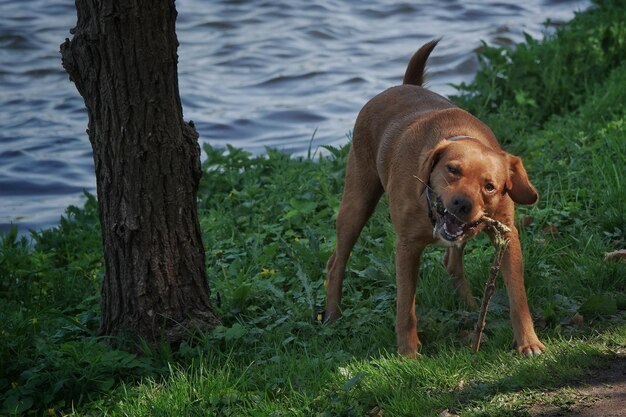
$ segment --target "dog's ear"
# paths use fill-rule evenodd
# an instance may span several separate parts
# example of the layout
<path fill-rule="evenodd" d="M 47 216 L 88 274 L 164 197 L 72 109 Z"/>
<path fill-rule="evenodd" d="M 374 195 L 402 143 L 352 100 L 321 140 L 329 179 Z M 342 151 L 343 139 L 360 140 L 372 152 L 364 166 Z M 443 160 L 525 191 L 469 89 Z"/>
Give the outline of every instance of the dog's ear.
<path fill-rule="evenodd" d="M 445 142 L 442 142 L 428 152 L 419 168 L 417 176 L 420 183 L 418 187 L 419 193 L 420 195 L 423 194 L 427 184 L 429 184 L 430 176 L 432 171 L 437 163 L 440 159 L 447 145 Z"/>
<path fill-rule="evenodd" d="M 509 177 L 506 183 L 506 191 L 515 203 L 528 205 L 533 204 L 538 200 L 538 194 L 535 188 L 530 182 L 526 171 L 520 158 L 507 153 L 507 157 L 509 165 Z"/>

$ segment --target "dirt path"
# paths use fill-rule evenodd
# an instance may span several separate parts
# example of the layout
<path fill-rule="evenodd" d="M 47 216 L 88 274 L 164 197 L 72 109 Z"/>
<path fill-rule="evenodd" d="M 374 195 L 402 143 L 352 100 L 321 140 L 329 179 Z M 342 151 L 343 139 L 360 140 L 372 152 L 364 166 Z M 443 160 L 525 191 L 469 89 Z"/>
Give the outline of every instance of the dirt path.
<path fill-rule="evenodd" d="M 626 417 L 626 351 L 620 353 L 604 368 L 594 370 L 585 377 L 558 391 L 546 393 L 546 399 L 534 405 L 528 410 L 531 416 L 536 417 Z"/>

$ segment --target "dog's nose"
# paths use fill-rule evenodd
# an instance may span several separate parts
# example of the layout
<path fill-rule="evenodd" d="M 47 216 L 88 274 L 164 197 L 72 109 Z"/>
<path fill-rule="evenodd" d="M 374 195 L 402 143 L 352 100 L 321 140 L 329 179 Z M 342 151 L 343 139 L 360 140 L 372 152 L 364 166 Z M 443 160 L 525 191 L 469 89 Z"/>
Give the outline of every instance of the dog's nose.
<path fill-rule="evenodd" d="M 451 210 L 455 215 L 462 216 L 466 216 L 471 212 L 472 208 L 472 203 L 467 197 L 463 196 L 455 196 L 452 201 L 452 206 Z"/>

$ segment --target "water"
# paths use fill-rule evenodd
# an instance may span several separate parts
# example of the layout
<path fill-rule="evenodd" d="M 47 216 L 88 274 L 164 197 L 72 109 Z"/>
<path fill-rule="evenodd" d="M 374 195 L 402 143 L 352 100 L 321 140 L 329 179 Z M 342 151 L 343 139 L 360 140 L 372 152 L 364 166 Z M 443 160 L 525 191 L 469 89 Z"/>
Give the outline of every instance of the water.
<path fill-rule="evenodd" d="M 400 83 L 410 55 L 427 40 L 444 36 L 429 62 L 429 88 L 444 95 L 455 92 L 450 84 L 470 81 L 477 68 L 474 52 L 482 40 L 501 46 L 523 41 L 523 31 L 539 39 L 547 29 L 542 22 L 561 23 L 571 19 L 575 11 L 589 7 L 589 1 L 530 0 L 523 2 L 506 0 L 470 1 L 421 1 L 259 0 L 178 0 L 179 69 L 180 90 L 185 118 L 194 120 L 202 141 L 216 146 L 235 145 L 259 155 L 268 146 L 303 155 L 310 146 L 345 144 L 359 109 L 369 98 L 386 88 Z M 22 232 L 54 225 L 68 204 L 82 204 L 82 191 L 96 192 L 91 150 L 85 131 L 88 122 L 83 102 L 60 64 L 59 46 L 76 22 L 74 3 L 68 0 L 0 0 L 0 231 L 16 223 Z"/>

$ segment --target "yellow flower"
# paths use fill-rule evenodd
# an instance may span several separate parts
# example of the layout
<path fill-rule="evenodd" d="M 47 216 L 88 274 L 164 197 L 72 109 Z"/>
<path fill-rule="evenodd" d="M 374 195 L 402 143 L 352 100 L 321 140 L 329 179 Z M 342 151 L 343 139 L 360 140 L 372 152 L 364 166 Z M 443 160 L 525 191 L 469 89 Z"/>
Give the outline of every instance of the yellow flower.
<path fill-rule="evenodd" d="M 53 416 L 56 415 L 55 409 L 53 408 L 49 408 L 48 410 L 47 408 L 47 413 L 49 416 Z"/>
<path fill-rule="evenodd" d="M 261 272 L 260 273 L 261 276 L 272 276 L 276 275 L 276 271 L 274 269 L 262 268 Z"/>
<path fill-rule="evenodd" d="M 32 318 L 31 320 L 31 324 L 33 325 L 37 325 L 38 321 L 38 319 L 36 318 Z"/>

